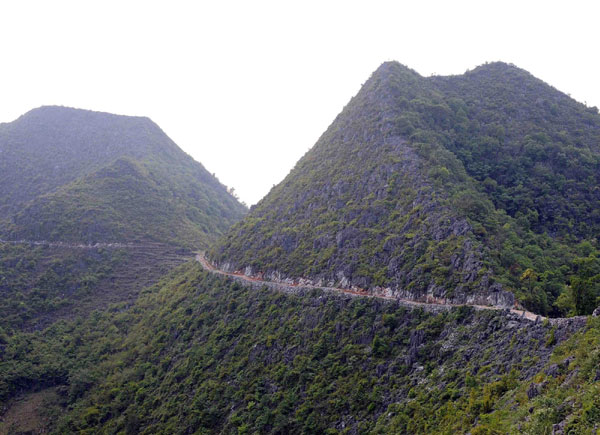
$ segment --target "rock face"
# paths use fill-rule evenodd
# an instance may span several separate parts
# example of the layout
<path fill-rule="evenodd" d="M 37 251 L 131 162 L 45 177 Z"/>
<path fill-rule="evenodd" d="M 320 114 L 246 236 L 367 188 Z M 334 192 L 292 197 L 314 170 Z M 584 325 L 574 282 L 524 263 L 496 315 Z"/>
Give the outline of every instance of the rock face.
<path fill-rule="evenodd" d="M 593 311 L 593 312 L 592 316 L 596 317 L 600 316 L 600 307 L 599 307 L 597 308 Z"/>
<path fill-rule="evenodd" d="M 527 395 L 530 400 L 536 397 L 541 394 L 542 390 L 542 384 L 538 383 L 531 383 L 528 388 L 527 391 Z"/>
<path fill-rule="evenodd" d="M 572 357 L 568 357 L 559 364 L 553 364 L 546 368 L 544 372 L 545 372 L 545 374 L 554 378 L 566 372 L 568 368 L 570 363 L 572 362 L 574 358 Z"/>
<path fill-rule="evenodd" d="M 410 341 L 408 354 L 405 359 L 407 367 L 412 367 L 417 360 L 419 346 L 421 346 L 423 342 L 425 335 L 423 330 L 412 330 L 410 336 Z"/>

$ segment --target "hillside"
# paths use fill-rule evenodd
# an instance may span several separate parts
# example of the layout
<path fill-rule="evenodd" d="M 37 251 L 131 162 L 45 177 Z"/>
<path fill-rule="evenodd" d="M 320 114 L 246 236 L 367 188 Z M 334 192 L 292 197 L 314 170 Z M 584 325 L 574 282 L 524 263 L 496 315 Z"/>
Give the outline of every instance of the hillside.
<path fill-rule="evenodd" d="M 274 279 L 309 279 L 318 284 L 377 289 L 402 298 L 512 306 L 515 299 L 532 311 L 557 316 L 592 313 L 600 292 L 600 265 L 596 235 L 600 229 L 600 116 L 595 108 L 586 107 L 520 69 L 503 63 L 486 64 L 460 76 L 426 78 L 395 62 L 387 62 L 376 71 L 289 175 L 278 185 L 210 251 L 211 259 L 227 270 L 240 270 Z"/>
<path fill-rule="evenodd" d="M 148 120 L 55 108 L 35 110 L 14 123 L 0 125 L 0 137 L 15 137 L 20 125 L 62 125 L 66 129 L 54 140 L 65 142 L 52 152 L 77 169 L 75 174 L 35 172 L 26 153 L 32 146 L 4 146 L 22 172 L 6 170 L 28 199 L 20 199 L 5 182 L 4 237 L 24 239 L 0 244 L 0 434 L 25 432 L 76 433 L 247 433 L 384 434 L 595 433 L 600 425 L 599 375 L 600 310 L 586 317 L 599 303 L 600 267 L 598 247 L 599 115 L 514 66 L 497 63 L 482 66 L 462 76 L 425 78 L 396 62 L 382 64 L 290 174 L 240 221 L 227 229 L 245 211 L 210 174 L 178 149 Z M 119 125 L 120 139 L 109 140 L 105 128 L 84 129 L 80 116 L 94 118 L 90 125 Z M 528 317 L 509 311 L 517 303 L 555 319 Z M 211 266 L 202 255 L 180 266 L 191 248 L 207 248 Z M 97 155 L 96 160 L 62 150 L 79 147 Z M 51 168 L 51 154 L 35 159 Z"/>
<path fill-rule="evenodd" d="M 61 107 L 41 107 L 0 128 L 0 148 L 3 158 L 0 162 L 0 217 L 2 238 L 96 243 L 148 240 L 193 248 L 205 246 L 243 215 L 245 209 L 204 167 L 182 151 L 148 118 L 123 116 Z"/>
<path fill-rule="evenodd" d="M 42 107 L 29 112 L 13 122 L 0 125 L 0 303 L 0 327 L 6 331 L 41 329 L 58 319 L 83 316 L 116 302 L 133 302 L 141 289 L 155 282 L 170 269 L 191 258 L 191 251 L 208 246 L 234 222 L 240 219 L 246 210 L 213 175 L 184 152 L 147 118 L 122 116 L 62 107 Z"/>
<path fill-rule="evenodd" d="M 162 245 L 150 245 L 115 248 L 100 247 L 92 248 L 21 244 L 0 244 L 0 331 L 11 334 L 19 331 L 43 330 L 57 320 L 84 317 L 97 310 L 103 310 L 117 302 L 133 303 L 142 289 L 157 282 L 163 275 L 190 258 L 189 253 L 180 249 Z"/>
<path fill-rule="evenodd" d="M 569 319 L 556 324 L 534 323 L 501 311 L 486 310 L 476 311 L 469 307 L 428 311 L 407 308 L 390 301 L 334 295 L 314 290 L 293 295 L 247 288 L 232 280 L 210 275 L 195 264 L 186 264 L 166 277 L 160 284 L 144 291 L 133 308 L 125 310 L 119 305 L 81 321 L 57 323 L 43 333 L 21 334 L 4 340 L 4 356 L 0 364 L 0 401 L 33 386 L 42 391 L 24 396 L 18 404 L 36 400 L 37 394 L 48 394 L 54 400 L 37 410 L 43 415 L 53 415 L 51 427 L 58 433 L 274 433 L 476 433 L 519 432 L 520 426 L 537 431 L 564 422 L 562 427 L 584 429 L 600 422 L 597 397 L 593 395 L 593 359 L 600 327 L 595 319 Z M 583 389 L 569 406 L 550 411 L 544 397 L 555 403 L 578 387 Z M 580 353 L 582 340 L 591 344 L 592 353 Z"/>

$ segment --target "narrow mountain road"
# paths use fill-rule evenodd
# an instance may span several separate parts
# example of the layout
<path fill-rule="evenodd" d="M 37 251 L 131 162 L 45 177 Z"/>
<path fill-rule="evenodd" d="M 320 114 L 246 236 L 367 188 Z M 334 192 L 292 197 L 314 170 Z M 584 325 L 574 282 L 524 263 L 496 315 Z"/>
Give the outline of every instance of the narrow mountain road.
<path fill-rule="evenodd" d="M 399 302 L 406 306 L 439 308 L 446 308 L 462 306 L 471 306 L 478 310 L 503 310 L 503 308 L 494 306 L 458 304 L 437 304 L 410 300 L 371 294 L 365 290 L 359 291 L 345 288 L 327 287 L 304 284 L 288 284 L 279 282 L 267 281 L 238 272 L 228 272 L 218 269 L 205 258 L 204 253 L 197 253 L 196 257 L 196 261 L 200 263 L 203 268 L 208 271 L 215 274 L 231 277 L 254 284 L 263 284 L 269 286 L 275 284 L 279 287 L 286 288 L 291 292 L 299 288 L 320 289 L 326 291 L 354 296 L 375 298 L 389 300 Z M 537 322 L 545 320 L 546 318 L 531 312 L 522 310 L 511 309 L 510 312 L 533 322 Z M 555 319 L 548 319 L 551 321 Z"/>
<path fill-rule="evenodd" d="M 82 249 L 113 248 L 117 249 L 124 248 L 147 248 L 159 246 L 161 245 L 157 243 L 153 244 L 149 243 L 145 244 L 125 243 L 112 242 L 108 243 L 104 242 L 99 242 L 91 244 L 62 242 L 58 241 L 51 241 L 41 240 L 37 241 L 31 240 L 6 240 L 0 239 L 0 243 L 16 245 L 24 245 L 43 246 L 63 248 Z"/>
<path fill-rule="evenodd" d="M 320 289 L 325 291 L 359 297 L 364 297 L 375 298 L 399 302 L 406 306 L 418 307 L 441 308 L 446 308 L 462 306 L 471 306 L 478 310 L 503 310 L 503 308 L 492 306 L 478 305 L 438 304 L 411 300 L 372 294 L 365 290 L 356 290 L 344 288 L 318 286 L 307 284 L 288 284 L 279 282 L 267 281 L 256 277 L 248 276 L 239 272 L 226 272 L 218 269 L 205 258 L 204 253 L 197 253 L 195 258 L 201 265 L 206 270 L 212 273 L 236 278 L 249 283 L 262 284 L 272 287 L 274 285 L 292 292 L 300 288 L 315 289 Z M 134 249 L 155 247 L 161 245 L 157 243 L 136 244 L 132 243 L 106 243 L 100 242 L 92 244 L 72 243 L 55 241 L 9 240 L 0 239 L 0 243 L 26 245 L 79 249 L 115 248 L 113 249 L 128 248 Z M 546 320 L 546 318 L 531 312 L 522 310 L 511 309 L 510 312 L 528 320 L 535 322 Z M 561 319 L 547 319 L 550 321 L 556 321 Z"/>

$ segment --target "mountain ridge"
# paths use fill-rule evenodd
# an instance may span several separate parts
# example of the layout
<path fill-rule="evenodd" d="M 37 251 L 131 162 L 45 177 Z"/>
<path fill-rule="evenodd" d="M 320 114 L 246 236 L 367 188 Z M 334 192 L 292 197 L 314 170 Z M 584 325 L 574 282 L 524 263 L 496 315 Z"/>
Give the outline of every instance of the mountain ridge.
<path fill-rule="evenodd" d="M 8 238 L 38 239 L 74 242 L 122 242 L 149 236 L 152 232 L 161 234 L 158 241 L 193 246 L 209 244 L 232 221 L 241 217 L 245 210 L 226 188 L 199 163 L 182 151 L 150 118 L 126 116 L 57 106 L 44 106 L 28 112 L 5 126 L 0 133 L 0 151 L 5 156 L 0 165 L 0 193 L 5 200 L 0 208 L 1 232 Z M 168 220 L 160 222 L 160 215 L 170 215 L 171 225 Z M 137 202 L 141 209 L 137 214 L 132 204 Z"/>

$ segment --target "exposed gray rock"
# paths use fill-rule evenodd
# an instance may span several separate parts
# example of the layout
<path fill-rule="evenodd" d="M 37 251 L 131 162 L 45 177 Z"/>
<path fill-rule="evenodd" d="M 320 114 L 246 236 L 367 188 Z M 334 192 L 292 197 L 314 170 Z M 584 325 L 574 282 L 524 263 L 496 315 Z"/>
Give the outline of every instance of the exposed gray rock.
<path fill-rule="evenodd" d="M 418 349 L 423 342 L 425 334 L 425 330 L 413 330 L 410 335 L 409 352 L 405 359 L 405 364 L 410 367 L 413 366 L 417 359 Z"/>
<path fill-rule="evenodd" d="M 564 433 L 564 429 L 566 425 L 566 421 L 561 421 L 560 423 L 554 424 L 553 423 L 552 430 L 552 435 L 563 435 Z"/>
<path fill-rule="evenodd" d="M 529 399 L 532 399 L 538 396 L 542 391 L 542 384 L 538 383 L 531 383 L 527 390 L 527 395 Z"/>
<path fill-rule="evenodd" d="M 575 360 L 575 358 L 574 356 L 570 356 L 566 358 L 560 363 L 560 365 L 562 370 L 567 370 L 571 362 Z"/>
<path fill-rule="evenodd" d="M 550 376 L 554 378 L 560 375 L 561 371 L 561 367 L 557 364 L 552 364 L 544 371 L 546 375 Z"/>

